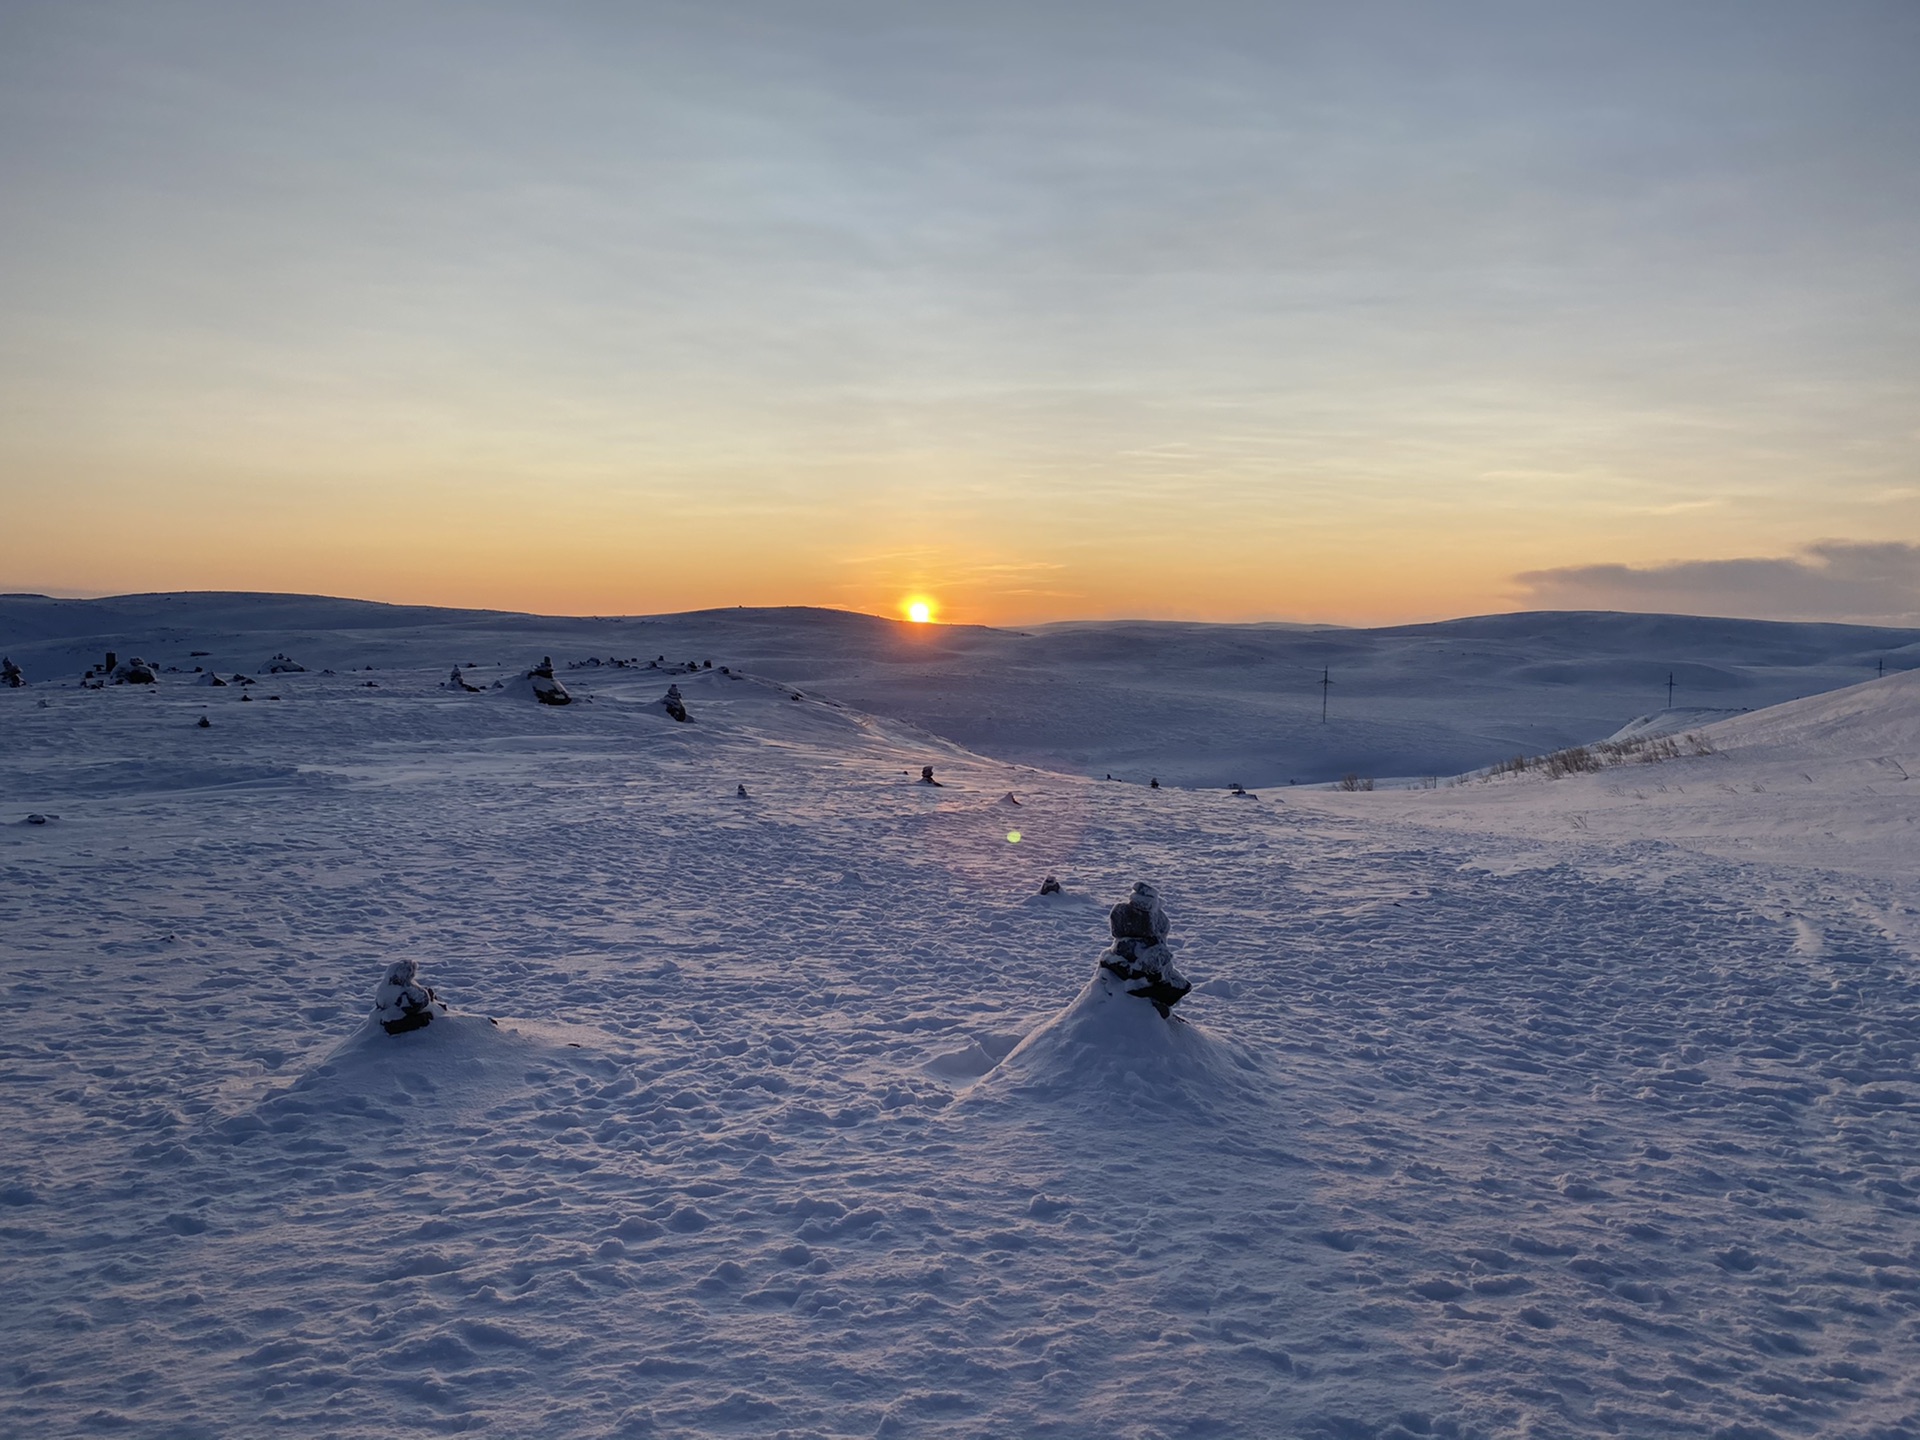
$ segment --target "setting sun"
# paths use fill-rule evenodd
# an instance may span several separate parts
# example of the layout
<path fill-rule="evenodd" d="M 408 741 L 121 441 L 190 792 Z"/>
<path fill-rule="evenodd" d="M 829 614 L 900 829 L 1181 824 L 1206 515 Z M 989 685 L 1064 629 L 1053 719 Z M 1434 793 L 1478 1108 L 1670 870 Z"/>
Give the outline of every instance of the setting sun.
<path fill-rule="evenodd" d="M 912 622 L 918 624 L 931 623 L 933 611 L 930 601 L 922 599 L 917 599 L 909 602 L 906 606 L 906 616 Z"/>

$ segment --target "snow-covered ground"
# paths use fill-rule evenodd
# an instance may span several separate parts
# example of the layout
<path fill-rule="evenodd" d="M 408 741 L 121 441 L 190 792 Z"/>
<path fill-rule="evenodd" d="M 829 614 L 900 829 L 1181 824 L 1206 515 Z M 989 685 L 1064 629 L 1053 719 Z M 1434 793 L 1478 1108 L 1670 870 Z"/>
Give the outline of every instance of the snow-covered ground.
<path fill-rule="evenodd" d="M 1920 1010 L 1913 787 L 1920 772 L 1920 675 L 1901 675 L 1700 727 L 1677 759 L 1407 790 L 1260 789 L 1257 797 L 1088 779 L 1078 718 L 1128 692 L 1167 694 L 1183 661 L 1127 679 L 1152 637 L 1071 628 L 1096 655 L 1052 660 L 1054 768 L 1028 768 L 929 734 L 926 691 L 954 710 L 1000 704 L 1006 665 L 886 661 L 852 620 L 713 618 L 705 635 L 593 652 L 715 660 L 715 670 L 581 669 L 563 622 L 355 627 L 217 625 L 182 599 L 179 634 L 0 632 L 35 684 L 0 698 L 0 1434 L 946 1437 L 1905 1436 L 1920 1433 Z M 1160 886 L 1192 993 L 1169 1028 L 1143 1002 L 1087 995 L 1111 905 L 1139 878 Z M 259 684 L 80 687 L 61 647 L 246 672 Z M 389 1038 L 366 1019 L 375 984 L 403 956 L 452 1008 L 426 1030 Z M 722 646 L 724 626 L 823 630 L 814 671 L 846 673 L 848 694 Z M 1864 631 L 1852 657 L 1729 647 L 1719 666 L 1755 696 L 1876 652 Z M 550 654 L 576 704 L 442 688 L 456 660 L 484 687 Z M 1506 707 L 1554 743 L 1601 738 L 1664 700 L 1612 711 L 1558 740 L 1523 690 Z M 1472 731 L 1460 697 L 1414 738 Z M 868 705 L 890 662 L 907 667 L 892 703 Z M 686 695 L 688 725 L 658 706 L 669 680 Z M 268 676 L 276 652 L 311 668 Z"/>

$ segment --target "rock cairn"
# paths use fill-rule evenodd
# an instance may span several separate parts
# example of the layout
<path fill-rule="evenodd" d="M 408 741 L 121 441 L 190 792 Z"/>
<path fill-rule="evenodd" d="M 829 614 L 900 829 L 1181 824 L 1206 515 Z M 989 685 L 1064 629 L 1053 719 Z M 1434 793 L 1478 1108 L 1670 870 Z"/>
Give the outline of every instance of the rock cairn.
<path fill-rule="evenodd" d="M 111 673 L 112 684 L 157 684 L 157 673 L 153 667 L 137 656 L 115 667 Z"/>
<path fill-rule="evenodd" d="M 22 688 L 26 682 L 21 668 L 9 658 L 0 658 L 0 687 L 9 688 Z"/>
<path fill-rule="evenodd" d="M 1048 875 L 1044 879 L 1039 889 L 1038 893 L 1043 896 L 1063 893 L 1063 888 L 1056 876 Z"/>
<path fill-rule="evenodd" d="M 375 993 L 373 1015 L 389 1035 L 396 1035 L 426 1027 L 433 1019 L 432 1008 L 438 998 L 432 990 L 416 983 L 417 964 L 409 958 L 390 963 Z"/>
<path fill-rule="evenodd" d="M 676 684 L 670 684 L 660 703 L 668 715 L 676 721 L 685 723 L 691 720 L 684 703 L 684 699 Z"/>
<path fill-rule="evenodd" d="M 1128 993 L 1151 1002 L 1164 1018 L 1192 987 L 1179 971 L 1165 942 L 1171 925 L 1154 888 L 1145 882 L 1136 882 L 1128 899 L 1112 907 L 1108 917 L 1113 942 L 1099 960 L 1100 967 L 1119 979 Z"/>
<path fill-rule="evenodd" d="M 535 697 L 542 704 L 563 706 L 571 703 L 572 697 L 561 682 L 554 677 L 552 658 L 547 657 L 529 672 L 528 678 Z"/>
<path fill-rule="evenodd" d="M 452 667 L 449 679 L 445 688 L 466 693 L 480 693 L 483 687 L 474 685 L 467 681 L 463 675 L 461 667 L 457 664 Z"/>

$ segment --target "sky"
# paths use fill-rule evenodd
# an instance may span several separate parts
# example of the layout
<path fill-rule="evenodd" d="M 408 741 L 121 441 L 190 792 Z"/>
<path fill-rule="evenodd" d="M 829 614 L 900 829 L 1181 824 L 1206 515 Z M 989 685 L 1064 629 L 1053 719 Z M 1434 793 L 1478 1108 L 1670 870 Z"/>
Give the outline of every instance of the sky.
<path fill-rule="evenodd" d="M 735 604 L 824 604 L 890 614 L 920 596 L 945 620 L 998 623 L 1127 616 L 1380 623 L 1529 608 L 1611 608 L 1916 622 L 1920 603 L 1920 7 L 1909 1 L 1617 3 L 902 3 L 399 0 L 310 4 L 0 2 L 0 588 L 68 593 L 252 588 L 571 613 L 641 613 Z"/>

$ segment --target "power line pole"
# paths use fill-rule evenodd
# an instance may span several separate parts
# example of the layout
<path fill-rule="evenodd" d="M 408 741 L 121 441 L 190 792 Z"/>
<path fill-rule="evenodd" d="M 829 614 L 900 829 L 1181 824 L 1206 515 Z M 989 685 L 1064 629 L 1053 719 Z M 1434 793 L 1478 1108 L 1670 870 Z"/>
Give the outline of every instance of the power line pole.
<path fill-rule="evenodd" d="M 1669 692 L 1668 703 L 1667 709 L 1672 709 L 1675 684 L 1674 673 L 1670 671 L 1667 687 Z"/>
<path fill-rule="evenodd" d="M 1882 657 L 1877 663 L 1879 678 L 1884 678 L 1884 660 Z"/>
<path fill-rule="evenodd" d="M 1320 683 L 1323 690 L 1323 703 L 1322 724 L 1327 723 L 1327 702 L 1331 683 L 1330 676 L 1330 669 L 1323 669 L 1323 677 Z"/>

